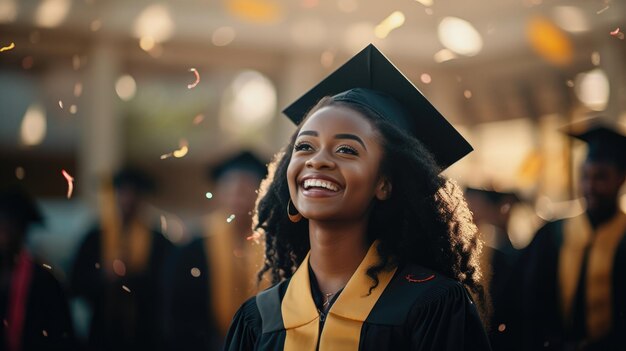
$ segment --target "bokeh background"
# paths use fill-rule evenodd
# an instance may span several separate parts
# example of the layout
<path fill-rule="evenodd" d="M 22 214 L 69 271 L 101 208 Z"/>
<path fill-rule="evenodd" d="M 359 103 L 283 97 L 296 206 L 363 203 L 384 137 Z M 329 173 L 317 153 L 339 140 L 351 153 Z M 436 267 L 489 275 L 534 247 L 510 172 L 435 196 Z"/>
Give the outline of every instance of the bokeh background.
<path fill-rule="evenodd" d="M 446 172 L 462 185 L 516 192 L 525 201 L 518 206 L 509 227 L 514 246 L 523 247 L 543 221 L 583 212 L 576 181 L 585 146 L 564 137 L 561 130 L 566 124 L 596 115 L 626 124 L 626 43 L 622 29 L 626 30 L 626 3 L 619 0 L 242 0 L 0 0 L 0 183 L 20 182 L 37 197 L 46 214 L 47 224 L 30 235 L 31 250 L 47 260 L 62 281 L 82 236 L 97 217 L 98 180 L 128 163 L 150 170 L 161 186 L 152 200 L 167 238 L 180 246 L 191 238 L 186 222 L 211 210 L 207 167 L 240 148 L 248 148 L 268 159 L 283 146 L 294 128 L 279 112 L 286 105 L 371 42 L 384 52 L 475 147 L 475 151 Z M 74 178 L 74 191 L 70 198 L 62 169 Z"/>

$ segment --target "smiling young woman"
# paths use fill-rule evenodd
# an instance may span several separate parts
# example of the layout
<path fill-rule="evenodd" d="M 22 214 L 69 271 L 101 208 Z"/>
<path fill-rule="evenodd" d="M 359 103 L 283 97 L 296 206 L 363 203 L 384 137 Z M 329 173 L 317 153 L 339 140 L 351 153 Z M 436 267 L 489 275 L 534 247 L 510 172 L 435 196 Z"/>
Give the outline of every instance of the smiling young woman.
<path fill-rule="evenodd" d="M 266 242 L 266 257 L 259 278 L 268 272 L 276 285 L 244 303 L 235 316 L 226 341 L 225 350 L 490 350 L 475 302 L 484 303 L 477 256 L 481 248 L 476 229 L 461 193 L 455 185 L 440 175 L 440 171 L 471 151 L 471 147 L 428 102 L 410 82 L 374 47 L 370 45 L 284 111 L 298 126 L 289 144 L 270 166 L 269 175 L 262 185 L 255 214 L 255 230 Z"/>

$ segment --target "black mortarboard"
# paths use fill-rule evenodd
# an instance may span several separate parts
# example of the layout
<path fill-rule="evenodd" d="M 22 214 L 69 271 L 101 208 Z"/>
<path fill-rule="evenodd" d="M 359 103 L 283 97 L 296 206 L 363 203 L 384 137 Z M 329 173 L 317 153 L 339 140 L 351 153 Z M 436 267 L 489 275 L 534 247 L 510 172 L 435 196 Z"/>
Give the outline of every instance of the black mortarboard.
<path fill-rule="evenodd" d="M 451 165 L 473 150 L 469 144 L 433 106 L 422 94 L 376 47 L 371 44 L 282 111 L 297 125 L 305 118 L 310 109 L 316 105 L 323 97 L 332 96 L 334 100 L 345 101 L 365 107 L 380 117 L 407 131 L 425 145 L 434 156 L 440 167 L 444 169 Z"/>
<path fill-rule="evenodd" d="M 43 223 L 43 217 L 39 208 L 33 199 L 22 187 L 13 185 L 6 188 L 0 191 L 0 215 L 5 217 L 12 221 L 18 222 L 26 225 L 32 223 Z"/>
<path fill-rule="evenodd" d="M 234 170 L 248 172 L 258 176 L 261 180 L 267 175 L 267 165 L 259 158 L 249 151 L 242 151 L 221 161 L 217 164 L 210 167 L 209 172 L 210 177 L 215 181 L 227 173 Z"/>
<path fill-rule="evenodd" d="M 156 191 L 156 186 L 155 182 L 148 174 L 143 171 L 133 167 L 126 167 L 118 171 L 113 178 L 113 183 L 115 188 L 118 189 L 127 186 L 137 190 L 142 193 L 150 193 Z"/>
<path fill-rule="evenodd" d="M 626 136 L 623 129 L 615 123 L 598 118 L 593 118 L 572 124 L 567 129 L 567 134 L 571 136 L 586 142 L 588 146 L 587 160 L 592 161 L 596 161 L 609 162 L 616 165 L 621 169 L 626 169 Z"/>

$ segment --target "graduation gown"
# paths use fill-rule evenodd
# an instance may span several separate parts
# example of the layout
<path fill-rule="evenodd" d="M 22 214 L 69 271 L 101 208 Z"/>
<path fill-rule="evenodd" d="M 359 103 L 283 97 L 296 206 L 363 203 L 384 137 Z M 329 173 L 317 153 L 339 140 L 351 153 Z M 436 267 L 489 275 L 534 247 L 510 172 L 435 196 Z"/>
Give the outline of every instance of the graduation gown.
<path fill-rule="evenodd" d="M 251 241 L 244 241 L 242 249 L 237 249 L 236 242 L 241 234 L 234 231 L 234 227 L 226 222 L 227 215 L 218 211 L 207 217 L 203 224 L 205 235 L 194 240 L 180 250 L 174 257 L 168 279 L 168 295 L 166 299 L 167 313 L 166 330 L 169 350 L 213 350 L 220 349 L 233 316 L 243 302 L 258 292 L 256 274 L 263 262 L 263 247 Z"/>
<path fill-rule="evenodd" d="M 520 266 L 524 267 L 522 288 L 525 349 L 566 350 L 572 349 L 593 350 L 624 350 L 626 342 L 626 215 L 619 211 L 613 218 L 594 229 L 590 225 L 586 214 L 576 217 L 550 223 L 540 229 L 520 260 Z"/>
<path fill-rule="evenodd" d="M 366 274 L 367 269 L 379 261 L 375 243 L 327 313 L 321 329 L 320 316 L 312 297 L 307 256 L 292 278 L 284 281 L 248 300 L 235 315 L 226 340 L 225 350 L 295 350 L 300 351 L 319 350 L 490 350 L 490 346 L 474 304 L 463 286 L 457 282 L 425 268 L 412 264 L 379 273 L 379 285 L 368 294 L 373 281 Z"/>
<path fill-rule="evenodd" d="M 52 273 L 33 261 L 23 253 L 19 263 L 12 273 L 11 283 L 7 288 L 0 289 L 0 318 L 3 322 L 0 338 L 0 350 L 40 351 L 53 350 L 73 350 L 75 346 L 72 324 L 65 292 Z M 16 306 L 21 312 L 15 312 Z M 16 275 L 22 276 L 16 280 Z M 14 328 L 19 325 L 18 330 Z"/>
<path fill-rule="evenodd" d="M 145 269 L 140 272 L 127 272 L 124 276 L 108 277 L 104 267 L 113 263 L 105 261 L 102 256 L 102 230 L 95 228 L 88 233 L 80 248 L 74 263 L 71 285 L 73 294 L 86 299 L 93 311 L 89 335 L 89 344 L 91 350 L 129 350 L 146 349 L 157 350 L 162 348 L 162 329 L 163 317 L 161 308 L 163 299 L 162 294 L 165 261 L 174 248 L 170 241 L 158 232 L 150 231 L 150 245 Z"/>

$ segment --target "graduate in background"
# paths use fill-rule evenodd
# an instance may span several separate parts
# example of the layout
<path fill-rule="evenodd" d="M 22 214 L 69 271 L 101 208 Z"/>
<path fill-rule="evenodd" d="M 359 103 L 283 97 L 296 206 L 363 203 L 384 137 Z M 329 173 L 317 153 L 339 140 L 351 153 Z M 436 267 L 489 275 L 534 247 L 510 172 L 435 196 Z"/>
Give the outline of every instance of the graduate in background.
<path fill-rule="evenodd" d="M 117 173 L 113 180 L 113 190 L 110 183 L 104 184 L 101 196 L 101 222 L 85 236 L 74 262 L 71 286 L 74 295 L 86 299 L 92 309 L 93 315 L 90 326 L 89 343 L 89 350 L 157 350 L 161 348 L 162 335 L 160 330 L 162 319 L 161 301 L 163 268 L 166 259 L 173 249 L 173 245 L 159 232 L 153 229 L 152 220 L 148 217 L 146 196 L 155 189 L 152 179 L 140 171 L 128 168 Z"/>
<path fill-rule="evenodd" d="M 568 134 L 586 142 L 588 146 L 587 158 L 582 167 L 580 185 L 587 207 L 582 215 L 549 223 L 540 229 L 524 254 L 521 262 L 525 270 L 523 287 L 525 322 L 527 350 L 624 350 L 626 342 L 626 215 L 619 207 L 619 193 L 626 176 L 626 137 L 617 126 L 594 119 L 572 125 Z"/>
<path fill-rule="evenodd" d="M 467 289 L 482 303 L 484 299 L 478 262 L 480 246 L 476 229 L 460 189 L 440 175 L 441 171 L 471 151 L 471 146 L 396 68 L 371 44 L 283 111 L 298 127 L 285 148 L 269 166 L 270 174 L 261 187 L 255 215 L 255 229 L 266 243 L 266 259 L 262 272 L 268 272 L 276 285 L 245 302 L 235 316 L 227 337 L 225 350 L 294 350 L 298 351 L 329 350 L 489 350 L 490 346 L 474 303 Z"/>
<path fill-rule="evenodd" d="M 165 329 L 168 336 L 169 348 L 185 350 L 211 350 L 220 348 L 233 316 L 240 305 L 248 298 L 255 295 L 258 289 L 256 277 L 263 264 L 263 246 L 248 238 L 252 235 L 252 212 L 259 185 L 266 173 L 266 165 L 249 151 L 243 151 L 228 158 L 210 169 L 210 177 L 215 187 L 210 200 L 215 206 L 214 210 L 202 220 L 201 235 L 177 253 L 168 273 L 167 319 Z"/>
<path fill-rule="evenodd" d="M 0 350 L 21 351 L 73 350 L 75 346 L 71 321 L 67 299 L 62 287 L 49 270 L 40 263 L 35 261 L 23 245 L 30 225 L 43 223 L 43 218 L 34 201 L 21 188 L 13 187 L 0 191 L 0 319 L 3 323 L 0 334 Z"/>
<path fill-rule="evenodd" d="M 481 237 L 485 242 L 481 256 L 481 264 L 485 284 L 488 288 L 491 301 L 490 325 L 489 336 L 493 350 L 517 350 L 521 345 L 521 332 L 518 309 L 520 302 L 518 280 L 512 272 L 520 252 L 512 244 L 507 230 L 512 207 L 520 201 L 516 193 L 474 188 L 467 188 L 465 194 L 469 207 L 473 214 L 473 218 L 481 233 Z"/>

